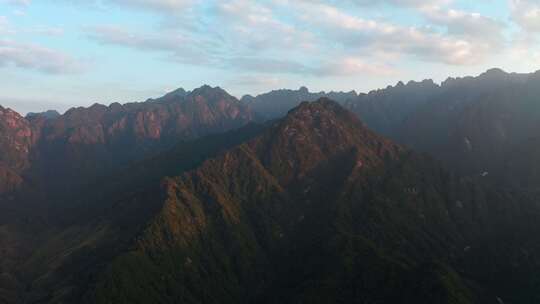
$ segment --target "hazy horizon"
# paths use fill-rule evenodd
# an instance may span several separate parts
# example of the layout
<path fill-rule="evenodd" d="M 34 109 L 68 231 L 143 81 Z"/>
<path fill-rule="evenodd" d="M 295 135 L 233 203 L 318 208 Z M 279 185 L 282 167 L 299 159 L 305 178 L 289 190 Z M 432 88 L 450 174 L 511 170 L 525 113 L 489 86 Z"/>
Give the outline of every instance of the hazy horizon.
<path fill-rule="evenodd" d="M 30 113 L 36 113 L 48 111 L 56 111 L 62 114 L 70 109 L 78 107 L 88 107 L 94 104 L 100 104 L 108 106 L 114 103 L 118 102 L 122 104 L 131 103 L 143 102 L 149 99 L 153 99 L 161 97 L 166 94 L 178 89 L 183 89 L 189 92 L 207 84 L 202 84 L 192 88 L 178 87 L 154 96 L 149 96 L 139 100 L 128 100 L 122 101 L 118 100 L 106 101 L 97 101 L 84 104 L 75 104 L 70 106 L 66 106 L 62 108 L 47 107 L 45 102 L 34 106 L 33 101 L 16 100 L 11 102 L 8 100 L 0 100 L 0 106 L 12 109 L 23 115 Z M 371 92 L 395 86 L 400 82 L 406 84 L 409 82 L 433 81 L 435 84 L 440 86 L 444 81 L 450 78 L 457 78 L 476 77 L 487 71 L 499 69 L 510 74 L 514 74 L 517 72 L 506 71 L 500 68 L 494 67 L 475 75 L 449 76 L 441 81 L 436 81 L 431 78 L 427 78 L 415 80 L 399 80 L 395 83 L 386 85 L 387 86 L 374 88 L 364 91 L 359 91 L 358 89 L 352 88 L 348 90 L 314 90 L 305 85 L 301 85 L 295 88 L 287 87 L 282 87 L 272 88 L 267 91 L 260 92 L 253 94 L 246 93 L 240 95 L 231 93 L 228 89 L 220 85 L 212 86 L 213 87 L 220 87 L 232 96 L 240 100 L 243 96 L 250 95 L 255 96 L 277 90 L 298 90 L 303 87 L 307 88 L 310 93 L 349 92 L 354 91 L 358 94 L 367 94 Z M 532 71 L 529 73 L 534 73 L 539 71 Z M 22 111 L 18 110 L 19 107 L 23 109 Z M 35 106 L 36 110 L 31 110 Z M 528 74 L 526 73 L 516 73 L 519 74 Z M 16 105 L 11 107 L 10 104 Z"/>

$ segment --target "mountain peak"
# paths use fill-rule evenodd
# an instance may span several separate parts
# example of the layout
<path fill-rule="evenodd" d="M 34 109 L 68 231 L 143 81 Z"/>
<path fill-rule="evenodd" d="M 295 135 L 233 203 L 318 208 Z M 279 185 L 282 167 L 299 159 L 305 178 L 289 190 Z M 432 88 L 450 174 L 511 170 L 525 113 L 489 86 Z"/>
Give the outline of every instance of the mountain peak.
<path fill-rule="evenodd" d="M 354 121 L 360 124 L 360 122 L 352 113 L 348 111 L 335 101 L 325 97 L 322 97 L 315 101 L 311 102 L 305 101 L 301 102 L 298 106 L 290 111 L 289 112 L 286 118 L 304 118 L 302 119 L 324 116 L 332 116 L 344 118 L 350 122 Z"/>
<path fill-rule="evenodd" d="M 492 68 L 490 69 L 488 69 L 485 73 L 484 71 L 483 75 L 507 75 L 508 73 L 503 70 L 499 68 Z"/>
<path fill-rule="evenodd" d="M 328 98 L 321 98 L 313 102 L 303 102 L 291 111 L 261 138 L 255 148 L 265 161 L 266 166 L 270 168 L 274 175 L 279 177 L 280 181 L 285 184 L 303 176 L 321 163 L 334 158 L 358 153 L 358 160 L 365 164 L 376 162 L 382 159 L 381 155 L 391 155 L 400 150 L 400 148 L 371 131 L 353 114 L 334 101 Z"/>
<path fill-rule="evenodd" d="M 62 115 L 57 111 L 55 110 L 48 110 L 46 111 L 37 113 L 31 112 L 29 112 L 26 116 L 26 118 L 41 117 L 45 118 L 46 119 L 54 119 Z"/>
<path fill-rule="evenodd" d="M 17 112 L 8 107 L 7 108 L 5 107 L 0 106 L 0 113 L 7 114 L 13 114 L 20 115 Z"/>
<path fill-rule="evenodd" d="M 188 92 L 184 89 L 180 87 L 180 88 L 177 89 L 167 93 L 164 97 L 180 97 L 182 98 L 186 96 L 186 95 L 190 93 Z"/>
<path fill-rule="evenodd" d="M 506 79 L 509 75 L 508 73 L 503 70 L 499 68 L 492 68 L 481 74 L 478 78 L 481 79 L 490 80 L 488 81 L 495 80 L 502 80 Z"/>
<path fill-rule="evenodd" d="M 191 91 L 187 91 L 183 88 L 179 88 L 164 95 L 164 96 L 155 100 L 164 101 L 177 101 L 182 100 L 189 97 L 193 98 L 198 96 L 202 96 L 208 99 L 219 98 L 225 97 L 228 98 L 235 98 L 229 94 L 223 89 L 219 86 L 215 87 L 205 84 Z M 151 102 L 154 99 L 150 99 Z"/>
<path fill-rule="evenodd" d="M 200 87 L 195 89 L 186 96 L 192 96 L 192 97 L 196 96 L 215 97 L 221 96 L 222 97 L 232 97 L 230 94 L 220 87 L 219 86 L 213 87 L 208 85 L 204 85 Z"/>

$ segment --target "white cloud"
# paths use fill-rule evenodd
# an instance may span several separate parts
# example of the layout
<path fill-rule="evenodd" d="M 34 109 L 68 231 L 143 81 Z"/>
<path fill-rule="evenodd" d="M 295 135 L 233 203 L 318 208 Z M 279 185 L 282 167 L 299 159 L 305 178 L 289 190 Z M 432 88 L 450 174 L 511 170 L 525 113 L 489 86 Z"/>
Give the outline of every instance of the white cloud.
<path fill-rule="evenodd" d="M 9 30 L 9 24 L 8 19 L 4 16 L 0 16 L 0 33 L 4 34 L 8 32 Z"/>
<path fill-rule="evenodd" d="M 443 33 L 416 27 L 404 26 L 357 17 L 349 14 L 333 6 L 322 4 L 304 4 L 299 8 L 302 20 L 318 28 L 319 31 L 323 31 L 323 38 L 336 42 L 348 49 L 354 50 L 363 54 L 372 54 L 381 52 L 412 56 L 416 57 L 422 60 L 441 62 L 454 65 L 465 65 L 479 63 L 490 53 L 492 45 L 483 40 L 473 39 L 466 33 L 458 34 Z M 458 14 L 451 13 L 450 15 L 434 14 L 432 17 L 451 24 L 467 18 Z"/>
<path fill-rule="evenodd" d="M 441 6 L 449 4 L 453 2 L 453 0 L 432 0 L 428 1 L 424 0 L 274 0 L 275 3 L 284 4 L 300 3 L 311 4 L 320 4 L 332 6 L 336 6 L 338 4 L 351 4 L 363 7 L 379 7 L 383 5 L 389 5 L 402 7 L 415 8 L 427 7 L 436 6 Z"/>
<path fill-rule="evenodd" d="M 289 52 L 300 51 L 306 51 L 314 46 L 313 34 L 307 31 L 298 30 L 294 25 L 279 20 L 276 15 L 271 6 L 259 4 L 254 1 L 244 0 L 233 0 L 220 2 L 214 11 L 216 19 L 215 23 L 217 33 L 231 40 L 234 40 L 236 45 L 241 45 L 246 47 L 250 52 L 257 51 L 267 51 L 270 49 L 285 49 Z"/>
<path fill-rule="evenodd" d="M 31 69 L 50 74 L 58 74 L 75 73 L 80 72 L 83 68 L 83 64 L 67 54 L 48 48 L 33 44 L 20 43 L 9 40 L 0 40 L 0 67 L 13 65 L 20 68 Z"/>
<path fill-rule="evenodd" d="M 22 30 L 22 32 L 34 34 L 42 36 L 49 36 L 54 37 L 63 36 L 65 32 L 63 28 L 59 27 L 38 26 L 33 28 Z"/>
<path fill-rule="evenodd" d="M 165 21 L 158 30 L 143 32 L 112 26 L 100 26 L 88 30 L 89 37 L 102 44 L 121 46 L 142 51 L 161 53 L 165 57 L 181 63 L 269 74 L 286 74 L 317 75 L 325 73 L 334 76 L 366 74 L 373 75 L 394 75 L 400 62 L 412 58 L 430 62 L 461 66 L 482 64 L 505 47 L 506 39 L 503 34 L 506 25 L 498 20 L 479 14 L 451 8 L 451 0 L 422 1 L 418 0 L 390 0 L 374 1 L 352 0 L 348 2 L 358 5 L 377 7 L 381 4 L 397 6 L 424 19 L 433 26 L 421 27 L 389 22 L 379 19 L 362 18 L 341 8 L 343 1 L 319 0 L 273 0 L 265 1 L 231 0 L 203 3 L 196 0 L 169 1 L 159 0 L 103 0 L 102 3 L 149 9 L 160 12 Z M 176 14 L 188 9 L 188 14 Z"/>
<path fill-rule="evenodd" d="M 100 42 L 106 44 L 120 45 L 127 46 L 139 49 L 158 50 L 171 50 L 175 51 L 181 49 L 181 47 L 187 43 L 187 39 L 181 36 L 164 36 L 156 34 L 144 34 L 140 32 L 131 32 L 119 26 L 99 26 L 88 30 L 89 35 Z"/>
<path fill-rule="evenodd" d="M 236 86 L 243 87 L 249 87 L 250 89 L 257 88 L 264 88 L 262 89 L 270 88 L 274 88 L 280 85 L 284 85 L 286 84 L 283 79 L 277 77 L 265 75 L 260 75 L 254 74 L 256 75 L 244 75 L 236 77 L 233 79 L 227 81 L 228 85 L 236 87 Z"/>
<path fill-rule="evenodd" d="M 18 6 L 22 6 L 25 7 L 30 5 L 31 4 L 31 0 L 0 0 L 0 3 L 5 3 Z"/>
<path fill-rule="evenodd" d="M 8 20 L 5 16 L 0 16 L 0 67 L 11 66 L 27 69 L 31 69 L 50 74 L 54 74 L 75 73 L 83 70 L 83 64 L 77 60 L 65 53 L 33 43 L 22 43 L 14 40 L 20 33 L 27 33 L 36 34 L 40 36 L 57 36 L 63 34 L 63 29 L 54 27 L 37 27 L 28 29 L 22 28 L 13 28 Z"/>
<path fill-rule="evenodd" d="M 445 26 L 449 35 L 464 37 L 472 40 L 488 42 L 498 44 L 504 40 L 503 31 L 506 27 L 504 23 L 496 19 L 484 16 L 478 13 L 474 13 L 451 9 L 444 9 L 440 7 L 431 6 L 433 7 L 424 7 L 421 10 L 424 15 L 432 24 Z"/>
<path fill-rule="evenodd" d="M 2 35 L 6 36 L 15 34 L 15 30 L 10 23 L 7 17 L 3 16 L 0 16 L 0 35 Z"/>
<path fill-rule="evenodd" d="M 540 33 L 540 2 L 532 0 L 510 0 L 511 16 L 513 21 L 517 23 L 525 32 L 534 33 Z"/>
<path fill-rule="evenodd" d="M 414 7 L 420 7 L 439 6 L 446 5 L 454 1 L 452 0 L 433 0 L 429 1 L 421 0 L 386 0 L 386 2 L 391 4 L 398 5 Z"/>
<path fill-rule="evenodd" d="M 13 15 L 18 16 L 25 16 L 26 14 L 27 13 L 23 10 L 21 10 L 17 9 L 13 11 Z"/>
<path fill-rule="evenodd" d="M 50 2 L 56 3 L 61 2 L 86 8 L 92 8 L 102 10 L 108 10 L 114 8 L 121 8 L 136 9 L 144 11 L 149 11 L 172 15 L 181 15 L 187 12 L 185 11 L 195 5 L 202 3 L 203 0 L 47 0 Z M 26 0 L 28 3 L 32 0 Z M 10 1 L 8 0 L 0 0 L 1 1 Z M 25 0 L 19 0 L 24 2 Z"/>
<path fill-rule="evenodd" d="M 374 63 L 368 63 L 361 59 L 352 57 L 342 58 L 333 58 L 333 60 L 323 60 L 308 64 L 291 59 L 278 59 L 273 57 L 258 55 L 240 55 L 232 56 L 228 53 L 211 52 L 209 46 L 203 41 L 193 42 L 190 37 L 177 36 L 166 34 L 162 35 L 149 33 L 133 33 L 117 27 L 101 27 L 90 29 L 88 33 L 90 37 L 101 43 L 126 47 L 142 51 L 150 51 L 168 54 L 184 64 L 206 66 L 242 72 L 248 71 L 252 73 L 269 74 L 297 74 L 323 77 L 330 76 L 348 76 L 358 74 L 383 75 L 390 75 L 396 71 L 385 65 Z M 212 47 L 219 47 L 218 44 Z"/>
<path fill-rule="evenodd" d="M 203 38 L 199 39 L 195 39 L 186 33 L 170 31 L 157 33 L 143 32 L 134 32 L 118 26 L 98 26 L 87 30 L 88 37 L 102 44 L 119 46 L 144 51 L 160 52 L 170 56 L 175 61 L 190 64 L 198 65 L 209 64 L 213 54 L 213 50 L 217 48 L 214 41 L 209 41 Z"/>
<path fill-rule="evenodd" d="M 396 69 L 387 65 L 383 64 L 368 62 L 361 58 L 351 57 L 345 57 L 345 58 L 335 61 L 328 62 L 322 65 L 318 68 L 317 73 L 321 75 L 338 76 L 370 75 L 387 76 L 395 75 L 399 72 Z"/>
<path fill-rule="evenodd" d="M 250 71 L 259 73 L 276 74 L 313 74 L 313 68 L 300 62 L 284 59 L 277 59 L 257 56 L 249 57 L 239 56 L 241 57 L 223 58 L 222 60 L 221 67 L 228 69 L 234 69 L 242 71 Z"/>
<path fill-rule="evenodd" d="M 100 26 L 88 30 L 89 37 L 103 44 L 122 46 L 143 51 L 159 52 L 170 56 L 173 60 L 190 64 L 240 70 L 252 69 L 258 71 L 265 70 L 264 73 L 293 73 L 297 74 L 307 70 L 303 64 L 290 60 L 268 59 L 280 57 L 280 52 L 284 52 L 291 57 L 294 53 L 307 52 L 312 46 L 310 33 L 299 31 L 292 26 L 275 18 L 274 13 L 268 6 L 245 0 L 235 0 L 224 2 L 219 2 L 208 10 L 212 20 L 198 28 L 184 28 L 184 24 L 172 23 L 156 32 L 135 32 L 116 26 Z M 177 16 L 165 14 L 172 20 L 177 21 Z M 278 54 L 266 55 L 270 52 L 277 52 Z"/>
<path fill-rule="evenodd" d="M 173 12 L 184 9 L 192 5 L 198 1 L 195 0 L 109 0 L 107 1 L 116 4 L 130 6 L 138 8 L 159 10 L 167 12 Z"/>

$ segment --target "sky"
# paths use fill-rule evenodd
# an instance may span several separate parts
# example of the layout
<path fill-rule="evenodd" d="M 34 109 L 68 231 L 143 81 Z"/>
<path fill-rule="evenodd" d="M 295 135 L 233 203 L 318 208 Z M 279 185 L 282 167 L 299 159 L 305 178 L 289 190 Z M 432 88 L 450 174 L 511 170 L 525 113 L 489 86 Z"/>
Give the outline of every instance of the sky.
<path fill-rule="evenodd" d="M 402 81 L 432 79 L 439 83 L 450 76 L 477 75 L 490 68 L 497 67 L 510 72 L 532 72 L 540 69 L 540 0 L 378 0 L 251 0 L 0 0 L 0 105 L 10 107 L 22 113 L 52 109 L 63 111 L 71 107 L 102 103 L 142 101 L 181 87 L 190 90 L 205 84 L 221 87 L 237 97 L 247 94 L 257 94 L 274 89 L 307 86 L 311 91 L 336 90 L 366 92 Z"/>

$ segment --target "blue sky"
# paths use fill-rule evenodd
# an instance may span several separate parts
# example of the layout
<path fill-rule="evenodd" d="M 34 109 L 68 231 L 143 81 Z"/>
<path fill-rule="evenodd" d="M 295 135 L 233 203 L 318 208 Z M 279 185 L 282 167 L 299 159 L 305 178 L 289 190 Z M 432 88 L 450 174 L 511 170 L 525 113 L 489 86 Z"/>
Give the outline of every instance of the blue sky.
<path fill-rule="evenodd" d="M 269 0 L 265 1 L 229 0 L 216 1 L 180 0 L 0 0 L 0 104 L 22 112 L 43 110 L 51 108 L 63 111 L 72 106 L 100 103 L 141 101 L 180 87 L 190 90 L 203 84 L 220 86 L 234 95 L 255 94 L 278 88 L 296 88 L 304 85 L 313 90 L 355 90 L 363 92 L 404 81 L 430 78 L 440 82 L 449 76 L 475 75 L 495 66 L 513 72 L 531 72 L 540 69 L 540 52 L 538 40 L 540 32 L 540 0 L 435 0 L 431 1 L 411 0 Z"/>

